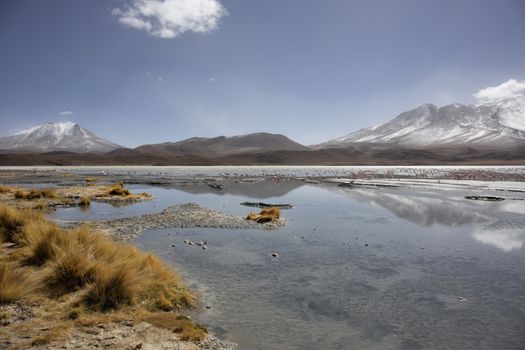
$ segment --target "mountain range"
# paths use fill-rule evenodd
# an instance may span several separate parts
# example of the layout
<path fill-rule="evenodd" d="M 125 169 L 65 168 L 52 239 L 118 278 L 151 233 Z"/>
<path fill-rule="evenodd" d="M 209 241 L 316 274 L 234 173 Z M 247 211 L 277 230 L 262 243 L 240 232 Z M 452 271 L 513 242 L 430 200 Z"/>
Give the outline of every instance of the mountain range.
<path fill-rule="evenodd" d="M 342 137 L 316 145 L 304 146 L 282 135 L 266 133 L 257 133 L 229 137 L 221 136 L 213 138 L 194 137 L 183 141 L 144 145 L 131 149 L 125 148 L 99 137 L 75 123 L 69 122 L 41 125 L 0 139 L 0 164 L 5 165 L 118 165 L 253 165 L 257 164 L 322 165 L 383 164 L 525 164 L 525 97 L 518 96 L 498 101 L 477 105 L 453 104 L 441 107 L 430 104 L 425 104 L 401 114 L 384 124 L 359 130 Z"/>

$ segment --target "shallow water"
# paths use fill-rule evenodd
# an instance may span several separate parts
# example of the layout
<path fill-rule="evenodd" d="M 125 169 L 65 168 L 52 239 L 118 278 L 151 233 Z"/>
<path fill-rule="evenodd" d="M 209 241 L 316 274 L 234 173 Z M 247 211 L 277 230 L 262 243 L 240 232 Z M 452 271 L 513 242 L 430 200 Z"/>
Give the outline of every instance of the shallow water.
<path fill-rule="evenodd" d="M 174 265 L 201 295 L 204 310 L 193 315 L 221 337 L 237 342 L 243 349 L 525 349 L 525 256 L 523 247 L 525 239 L 525 201 L 479 202 L 464 199 L 465 191 L 415 191 L 407 189 L 348 189 L 330 185 L 306 185 L 293 181 L 275 183 L 239 185 L 224 192 L 216 192 L 205 186 L 178 187 L 169 189 L 138 186 L 136 190 L 153 192 L 156 200 L 119 208 L 104 204 L 84 214 L 76 208 L 57 211 L 54 217 L 64 219 L 94 219 L 126 216 L 158 211 L 172 204 L 191 202 L 239 215 L 255 209 L 239 206 L 240 202 L 247 200 L 294 204 L 294 208 L 281 211 L 288 223 L 278 231 L 202 229 L 171 229 L 146 232 L 134 241 L 137 246 L 156 253 Z M 208 250 L 184 244 L 185 239 L 207 242 Z M 280 254 L 276 259 L 271 256 L 272 251 Z"/>

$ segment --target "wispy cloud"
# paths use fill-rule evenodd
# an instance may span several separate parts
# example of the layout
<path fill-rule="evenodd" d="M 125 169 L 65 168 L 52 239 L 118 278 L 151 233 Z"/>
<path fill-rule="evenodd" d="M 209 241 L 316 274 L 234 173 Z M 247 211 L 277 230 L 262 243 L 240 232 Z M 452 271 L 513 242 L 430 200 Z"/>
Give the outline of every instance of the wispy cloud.
<path fill-rule="evenodd" d="M 209 83 L 213 83 L 217 80 L 216 79 L 212 77 L 213 78 L 209 78 L 208 81 Z"/>
<path fill-rule="evenodd" d="M 158 76 L 158 80 L 157 78 L 158 82 L 163 82 L 163 77 L 162 76 Z"/>
<path fill-rule="evenodd" d="M 525 89 L 525 80 L 519 81 L 511 79 L 497 86 L 489 87 L 481 90 L 473 95 L 480 103 L 485 103 L 499 101 L 504 99 L 513 97 L 522 96 Z"/>
<path fill-rule="evenodd" d="M 65 111 L 63 111 L 59 113 L 59 116 L 70 116 L 74 114 L 74 112 L 67 110 Z"/>
<path fill-rule="evenodd" d="M 132 0 L 131 3 L 123 8 L 116 8 L 112 10 L 112 14 L 116 16 L 121 24 L 133 28 L 144 31 L 155 37 L 164 38 L 174 38 L 188 31 L 200 33 L 205 33 L 213 30 L 218 27 L 220 18 L 227 14 L 226 10 L 218 0 Z"/>

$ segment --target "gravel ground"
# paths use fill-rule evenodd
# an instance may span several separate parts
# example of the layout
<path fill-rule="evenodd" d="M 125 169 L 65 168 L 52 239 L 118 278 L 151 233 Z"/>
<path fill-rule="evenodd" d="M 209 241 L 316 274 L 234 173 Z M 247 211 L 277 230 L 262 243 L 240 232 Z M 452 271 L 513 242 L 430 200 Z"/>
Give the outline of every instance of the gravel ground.
<path fill-rule="evenodd" d="M 132 349 L 159 350 L 236 350 L 236 344 L 220 340 L 210 333 L 204 341 L 198 342 L 181 341 L 177 333 L 170 330 L 154 326 L 146 322 L 122 321 L 98 324 L 91 326 L 76 327 L 71 329 L 71 333 L 65 336 L 65 338 L 42 345 L 31 345 L 31 338 L 40 332 L 45 331 L 45 327 L 36 326 L 30 333 L 27 327 L 21 328 L 17 331 L 1 332 L 9 327 L 16 328 L 25 323 L 31 322 L 34 316 L 34 310 L 35 306 L 27 305 L 21 302 L 8 305 L 0 305 L 0 313 L 7 316 L 2 317 L 0 321 L 0 349 L 37 349 L 41 350 L 62 349 L 68 350 L 77 349 L 107 349 L 128 350 Z"/>

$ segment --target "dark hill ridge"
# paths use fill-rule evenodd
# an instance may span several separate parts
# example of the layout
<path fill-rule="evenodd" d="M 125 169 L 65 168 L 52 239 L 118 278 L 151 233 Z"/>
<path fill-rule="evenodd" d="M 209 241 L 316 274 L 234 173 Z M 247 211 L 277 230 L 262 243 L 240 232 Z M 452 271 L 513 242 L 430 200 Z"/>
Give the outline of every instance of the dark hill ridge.
<path fill-rule="evenodd" d="M 309 148 L 291 140 L 284 135 L 267 133 L 253 133 L 251 134 L 228 137 L 222 136 L 211 138 L 196 137 L 177 142 L 170 142 L 158 144 L 144 145 L 136 148 L 136 150 L 144 154 L 156 154 L 160 156 L 175 156 L 173 155 L 185 156 L 190 155 L 208 157 L 221 157 L 235 154 L 282 150 L 293 151 L 304 151 L 309 150 Z"/>
<path fill-rule="evenodd" d="M 382 147 L 367 145 L 354 145 L 346 148 L 332 148 L 296 151 L 280 150 L 243 153 L 237 153 L 225 156 L 216 156 L 208 157 L 193 155 L 161 154 L 140 152 L 136 150 L 118 150 L 104 154 L 63 152 L 52 152 L 35 154 L 13 153 L 8 154 L 0 153 L 0 165 L 54 165 L 58 166 L 75 165 L 161 165 L 165 166 L 176 165 L 346 165 L 456 165 L 464 164 L 473 165 L 525 165 L 525 146 L 520 146 L 501 149 L 477 149 L 470 147 L 431 147 L 421 148 L 399 147 Z"/>

